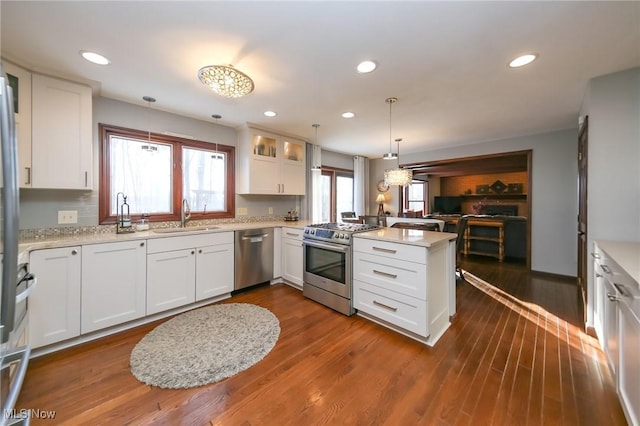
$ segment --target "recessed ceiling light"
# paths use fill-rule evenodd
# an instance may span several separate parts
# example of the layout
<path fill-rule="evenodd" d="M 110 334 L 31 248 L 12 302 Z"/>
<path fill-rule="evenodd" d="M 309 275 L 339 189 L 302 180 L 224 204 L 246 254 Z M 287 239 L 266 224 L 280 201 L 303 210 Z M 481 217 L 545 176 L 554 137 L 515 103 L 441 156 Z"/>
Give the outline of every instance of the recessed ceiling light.
<path fill-rule="evenodd" d="M 84 59 L 95 64 L 102 65 L 107 65 L 111 63 L 111 61 L 107 58 L 97 53 L 88 51 L 80 51 L 80 53 Z"/>
<path fill-rule="evenodd" d="M 273 111 L 266 111 L 265 110 L 264 115 L 268 117 L 273 117 L 277 116 L 277 113 Z"/>
<path fill-rule="evenodd" d="M 348 118 L 347 119 L 355 117 L 355 113 L 351 112 L 345 112 L 340 115 L 344 118 Z"/>
<path fill-rule="evenodd" d="M 535 60 L 536 60 L 538 55 L 536 54 L 527 54 L 518 57 L 514 59 L 509 63 L 509 67 L 514 68 L 521 67 L 529 64 Z"/>
<path fill-rule="evenodd" d="M 375 62 L 368 60 L 358 63 L 357 70 L 360 73 L 367 73 L 371 72 L 375 70 L 377 66 Z"/>

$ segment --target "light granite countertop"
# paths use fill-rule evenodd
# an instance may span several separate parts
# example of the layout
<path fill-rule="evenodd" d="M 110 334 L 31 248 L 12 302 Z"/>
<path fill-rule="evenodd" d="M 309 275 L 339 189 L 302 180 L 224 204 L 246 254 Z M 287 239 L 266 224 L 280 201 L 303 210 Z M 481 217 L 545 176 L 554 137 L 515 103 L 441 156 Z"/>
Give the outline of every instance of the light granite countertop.
<path fill-rule="evenodd" d="M 153 229 L 122 234 L 118 234 L 114 232 L 105 232 L 52 236 L 40 239 L 30 239 L 19 242 L 19 262 L 28 262 L 29 252 L 40 249 L 58 248 L 82 245 L 96 244 L 129 241 L 186 236 L 208 233 L 214 233 L 263 228 L 277 228 L 282 227 L 297 228 L 301 229 L 311 223 L 308 221 L 267 221 L 263 222 L 229 223 L 194 226 L 192 231 L 172 232 L 162 232 L 167 228 Z M 201 229 L 206 226 L 210 226 L 210 229 Z"/>
<path fill-rule="evenodd" d="M 640 286 L 640 242 L 603 241 L 601 240 L 596 240 L 598 246 L 622 268 Z"/>
<path fill-rule="evenodd" d="M 378 240 L 425 247 L 432 247 L 437 245 L 446 243 L 457 238 L 457 234 L 453 233 L 443 232 L 427 231 L 399 228 L 382 228 L 374 230 L 354 234 L 354 238 L 360 238 Z"/>

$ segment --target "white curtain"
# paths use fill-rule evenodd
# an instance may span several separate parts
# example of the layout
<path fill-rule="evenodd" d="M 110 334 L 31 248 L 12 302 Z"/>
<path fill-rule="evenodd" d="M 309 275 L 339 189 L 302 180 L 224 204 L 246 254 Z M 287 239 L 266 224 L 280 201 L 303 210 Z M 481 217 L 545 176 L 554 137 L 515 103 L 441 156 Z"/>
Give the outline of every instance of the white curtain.
<path fill-rule="evenodd" d="M 354 156 L 354 210 L 357 215 L 367 215 L 368 195 L 368 160 L 366 157 L 358 156 Z"/>
<path fill-rule="evenodd" d="M 306 217 L 314 223 L 318 223 L 322 221 L 322 198 L 321 167 L 322 161 L 321 148 L 319 145 L 307 144 L 307 174 L 306 197 L 306 202 L 304 203 L 306 207 L 306 214 L 302 217 Z"/>

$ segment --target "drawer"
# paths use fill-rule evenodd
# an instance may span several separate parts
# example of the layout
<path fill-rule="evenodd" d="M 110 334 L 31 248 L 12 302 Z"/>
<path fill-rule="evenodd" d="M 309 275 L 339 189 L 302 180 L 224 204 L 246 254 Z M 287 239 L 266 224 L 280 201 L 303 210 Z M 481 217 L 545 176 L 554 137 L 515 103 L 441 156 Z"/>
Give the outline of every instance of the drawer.
<path fill-rule="evenodd" d="M 234 232 L 222 232 L 206 233 L 195 235 L 155 238 L 147 240 L 147 253 L 156 253 L 169 251 L 182 250 L 191 248 L 202 247 L 224 244 L 234 244 Z"/>
<path fill-rule="evenodd" d="M 407 330 L 423 337 L 428 337 L 427 320 L 427 302 L 370 285 L 354 279 L 354 308 L 401 328 Z"/>
<path fill-rule="evenodd" d="M 427 299 L 427 265 L 396 259 L 360 252 L 354 252 L 354 263 L 353 278 L 369 284 L 423 300 Z"/>
<path fill-rule="evenodd" d="M 354 251 L 382 256 L 390 258 L 425 264 L 427 260 L 427 255 L 426 248 L 422 247 L 403 244 L 393 243 L 385 241 L 374 240 L 362 238 L 354 238 L 353 243 Z"/>
<path fill-rule="evenodd" d="M 292 228 L 283 227 L 282 230 L 282 234 L 283 238 L 293 239 L 297 240 L 302 241 L 304 232 L 302 229 Z"/>

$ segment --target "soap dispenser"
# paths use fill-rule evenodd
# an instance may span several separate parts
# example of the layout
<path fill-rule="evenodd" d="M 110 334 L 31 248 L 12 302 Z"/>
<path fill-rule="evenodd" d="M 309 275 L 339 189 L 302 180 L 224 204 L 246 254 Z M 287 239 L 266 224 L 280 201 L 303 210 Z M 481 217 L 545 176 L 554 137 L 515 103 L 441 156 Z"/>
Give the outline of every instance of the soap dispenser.
<path fill-rule="evenodd" d="M 118 205 L 117 230 L 118 234 L 123 233 L 127 233 L 136 232 L 132 225 L 130 213 L 130 208 L 127 202 L 127 196 L 121 192 L 117 192 L 116 202 Z M 119 201 L 122 199 L 122 202 Z"/>

